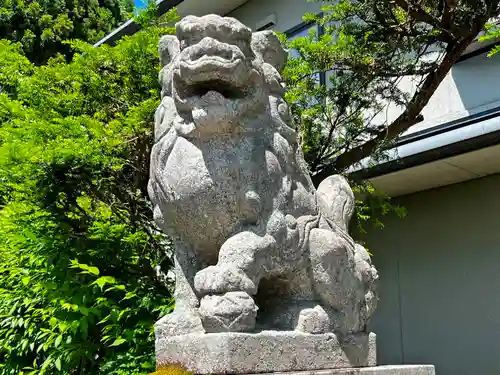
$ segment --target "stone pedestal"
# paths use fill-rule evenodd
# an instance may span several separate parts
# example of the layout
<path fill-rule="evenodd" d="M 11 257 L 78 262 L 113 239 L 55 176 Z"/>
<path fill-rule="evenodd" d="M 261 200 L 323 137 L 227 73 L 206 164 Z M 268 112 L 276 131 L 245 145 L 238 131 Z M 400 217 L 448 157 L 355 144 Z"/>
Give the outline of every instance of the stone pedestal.
<path fill-rule="evenodd" d="M 156 340 L 156 355 L 158 368 L 174 365 L 180 365 L 191 373 L 203 375 L 234 374 L 317 375 L 435 375 L 434 365 L 416 365 L 376 366 L 376 337 L 374 333 L 352 335 L 341 341 L 335 334 L 308 334 L 291 331 L 264 331 L 259 333 L 237 333 L 231 332 L 223 333 L 193 334 L 161 337 Z"/>
<path fill-rule="evenodd" d="M 340 341 L 335 334 L 308 334 L 291 331 L 264 331 L 256 334 L 230 332 L 226 333 L 194 334 L 159 338 L 156 342 L 156 352 L 157 364 L 159 368 L 172 364 L 178 364 L 196 374 L 234 374 L 282 372 L 345 368 L 352 367 L 367 367 L 376 365 L 376 334 L 357 334 Z"/>
<path fill-rule="evenodd" d="M 286 373 L 273 373 L 273 375 L 435 375 L 435 370 L 433 365 L 395 365 L 393 366 L 384 366 L 361 368 L 340 369 L 336 369 L 313 371 L 290 372 Z M 260 374 L 264 375 L 268 374 Z"/>

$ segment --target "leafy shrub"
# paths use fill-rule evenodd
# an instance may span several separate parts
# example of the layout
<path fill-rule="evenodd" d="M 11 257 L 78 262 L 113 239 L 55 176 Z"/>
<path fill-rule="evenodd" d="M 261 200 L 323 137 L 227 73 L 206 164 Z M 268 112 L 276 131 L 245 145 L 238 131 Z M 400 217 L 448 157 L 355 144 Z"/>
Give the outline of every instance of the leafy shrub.
<path fill-rule="evenodd" d="M 72 50 L 64 44 L 64 40 L 75 38 L 85 40 L 89 42 L 96 42 L 128 18 L 133 8 L 133 0 L 77 0 L 2 0 L 0 4 L 0 37 L 18 42 L 29 60 L 39 64 L 44 63 L 50 58 L 60 53 L 70 56 Z"/>
<path fill-rule="evenodd" d="M 46 66 L 35 66 L 21 54 L 21 45 L 0 39 L 0 239 L 0 374 L 105 374 L 109 375 L 146 374 L 154 370 L 154 339 L 152 330 L 154 322 L 171 309 L 172 299 L 164 274 L 170 267 L 169 242 L 152 224 L 152 214 L 146 191 L 153 116 L 159 101 L 157 44 L 160 34 L 169 33 L 173 30 L 155 22 L 133 36 L 125 38 L 114 47 L 104 46 L 97 48 L 78 40 L 66 45 L 78 52 L 70 63 L 60 58 L 51 59 Z M 171 11 L 166 18 L 171 21 L 176 17 Z"/>

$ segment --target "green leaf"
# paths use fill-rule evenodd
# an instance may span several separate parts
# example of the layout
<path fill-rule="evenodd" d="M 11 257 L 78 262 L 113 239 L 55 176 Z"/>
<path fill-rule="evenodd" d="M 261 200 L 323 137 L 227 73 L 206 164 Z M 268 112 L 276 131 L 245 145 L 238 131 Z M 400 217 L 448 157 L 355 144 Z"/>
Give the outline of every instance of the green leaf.
<path fill-rule="evenodd" d="M 88 322 L 87 318 L 83 317 L 80 321 L 80 330 L 84 337 L 85 338 L 87 337 L 88 333 Z"/>
<path fill-rule="evenodd" d="M 102 324 L 110 320 L 111 318 L 111 314 L 108 314 L 108 315 L 98 322 L 97 324 Z"/>
<path fill-rule="evenodd" d="M 118 338 L 113 341 L 113 343 L 109 346 L 118 346 L 126 342 L 127 341 L 123 338 Z"/>
<path fill-rule="evenodd" d="M 89 267 L 88 269 L 89 273 L 90 273 L 97 276 L 97 274 L 98 276 L 100 272 L 98 268 L 96 267 Z"/>
<path fill-rule="evenodd" d="M 63 338 L 62 334 L 61 336 L 60 334 L 56 339 L 54 345 L 57 348 L 60 344 Z"/>
<path fill-rule="evenodd" d="M 69 303 L 62 303 L 61 305 L 63 309 L 65 309 L 69 311 L 78 311 L 79 307 L 78 305 Z"/>
<path fill-rule="evenodd" d="M 124 296 L 123 300 L 126 300 L 134 298 L 138 295 L 137 294 L 133 292 L 129 292 Z"/>
<path fill-rule="evenodd" d="M 79 306 L 79 311 L 83 314 L 81 315 L 88 316 L 89 312 L 89 309 L 83 306 Z"/>
<path fill-rule="evenodd" d="M 498 54 L 496 53 L 500 53 L 500 45 L 496 45 L 498 46 L 493 47 L 490 52 L 489 51 L 488 57 L 493 57 L 491 56 Z"/>
<path fill-rule="evenodd" d="M 61 357 L 57 358 L 55 362 L 55 366 L 58 371 L 61 371 L 61 358 L 59 358 Z"/>
<path fill-rule="evenodd" d="M 127 289 L 126 288 L 124 285 L 115 285 L 111 287 L 106 289 L 105 292 L 107 292 L 115 290 L 123 291 Z"/>
<path fill-rule="evenodd" d="M 102 276 L 92 283 L 92 285 L 97 285 L 100 287 L 101 291 L 105 285 L 108 284 L 114 284 L 116 283 L 116 279 L 114 277 L 108 276 Z"/>
<path fill-rule="evenodd" d="M 105 335 L 101 337 L 101 342 L 105 343 L 110 340 L 111 336 L 109 335 Z"/>

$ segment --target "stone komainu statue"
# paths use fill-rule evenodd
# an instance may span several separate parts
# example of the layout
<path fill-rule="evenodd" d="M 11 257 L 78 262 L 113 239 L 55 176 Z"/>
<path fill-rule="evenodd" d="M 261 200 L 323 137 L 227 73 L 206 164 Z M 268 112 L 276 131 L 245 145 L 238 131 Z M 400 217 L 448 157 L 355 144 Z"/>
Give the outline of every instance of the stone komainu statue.
<path fill-rule="evenodd" d="M 345 179 L 336 175 L 326 179 L 315 189 L 309 176 L 286 103 L 280 73 L 288 55 L 272 31 L 253 32 L 235 19 L 210 15 L 198 18 L 189 15 L 176 25 L 176 36 L 164 36 L 160 42 L 162 100 L 156 114 L 154 146 L 152 150 L 149 192 L 154 208 L 155 219 L 163 230 L 173 238 L 175 248 L 176 310 L 156 323 L 156 335 L 177 335 L 208 332 L 255 332 L 259 330 L 301 331 L 307 333 L 335 333 L 342 336 L 365 331 L 366 323 L 376 306 L 376 283 L 378 276 L 365 249 L 354 242 L 348 233 L 348 225 L 354 209 L 354 195 Z"/>

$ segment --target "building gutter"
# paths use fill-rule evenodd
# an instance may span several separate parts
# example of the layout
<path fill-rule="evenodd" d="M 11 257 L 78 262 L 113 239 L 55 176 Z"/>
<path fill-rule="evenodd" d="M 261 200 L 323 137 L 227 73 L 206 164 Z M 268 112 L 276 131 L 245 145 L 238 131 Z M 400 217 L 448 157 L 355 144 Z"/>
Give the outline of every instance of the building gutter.
<path fill-rule="evenodd" d="M 485 55 L 489 53 L 494 47 L 500 44 L 500 38 L 499 40 L 495 40 L 483 45 L 480 48 L 479 46 L 475 48 L 470 52 L 466 53 L 461 56 L 456 60 L 455 64 L 462 62 L 474 57 L 481 55 Z"/>
<path fill-rule="evenodd" d="M 401 137 L 394 149 L 389 150 L 389 161 L 368 168 L 369 159 L 362 160 L 360 167 L 350 173 L 351 177 L 357 179 L 368 179 L 435 161 L 500 144 L 500 107 L 499 107 L 473 115 Z"/>

